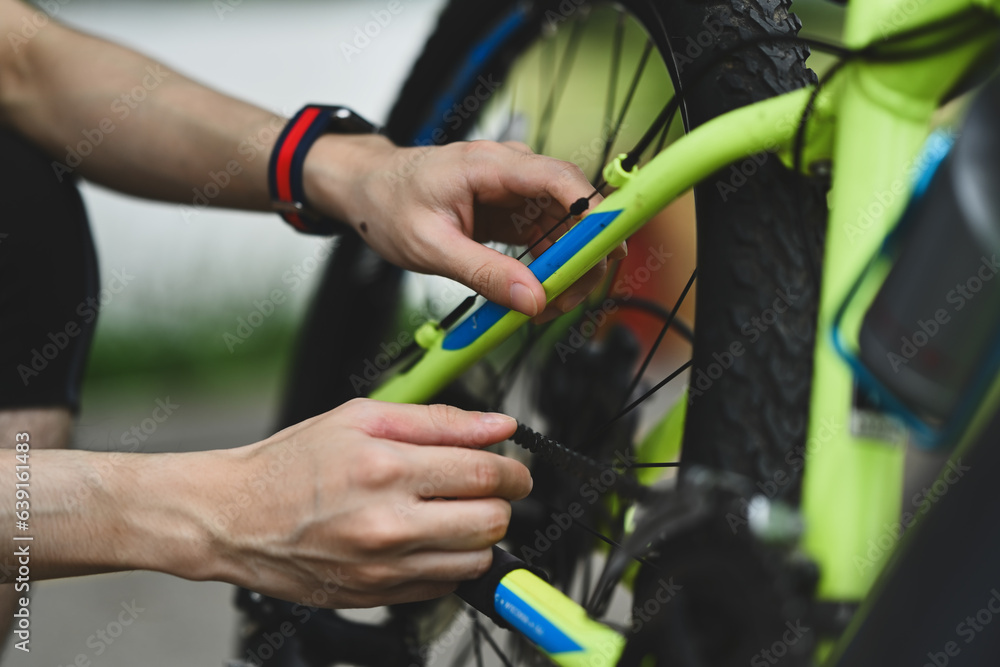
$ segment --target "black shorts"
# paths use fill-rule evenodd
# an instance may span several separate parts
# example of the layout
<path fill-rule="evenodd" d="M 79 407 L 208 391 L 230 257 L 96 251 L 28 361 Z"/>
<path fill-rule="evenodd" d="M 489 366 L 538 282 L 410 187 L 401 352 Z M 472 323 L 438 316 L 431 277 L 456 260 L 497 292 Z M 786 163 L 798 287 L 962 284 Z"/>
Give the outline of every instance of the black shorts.
<path fill-rule="evenodd" d="M 73 179 L 62 173 L 61 180 L 52 167 L 53 159 L 17 133 L 0 126 L 0 409 L 63 406 L 78 411 L 81 382 L 97 316 L 98 273 L 95 251 L 83 203 Z"/>

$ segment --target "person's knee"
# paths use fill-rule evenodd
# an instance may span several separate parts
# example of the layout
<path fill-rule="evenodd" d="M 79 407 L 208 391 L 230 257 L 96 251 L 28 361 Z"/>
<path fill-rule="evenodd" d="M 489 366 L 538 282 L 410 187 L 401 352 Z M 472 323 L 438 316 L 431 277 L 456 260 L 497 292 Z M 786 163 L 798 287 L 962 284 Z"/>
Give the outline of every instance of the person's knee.
<path fill-rule="evenodd" d="M 30 434 L 32 448 L 58 449 L 68 447 L 72 435 L 73 417 L 68 407 L 46 407 L 37 408 L 0 409 L 0 448 L 10 449 L 14 447 L 16 433 L 25 432 Z"/>

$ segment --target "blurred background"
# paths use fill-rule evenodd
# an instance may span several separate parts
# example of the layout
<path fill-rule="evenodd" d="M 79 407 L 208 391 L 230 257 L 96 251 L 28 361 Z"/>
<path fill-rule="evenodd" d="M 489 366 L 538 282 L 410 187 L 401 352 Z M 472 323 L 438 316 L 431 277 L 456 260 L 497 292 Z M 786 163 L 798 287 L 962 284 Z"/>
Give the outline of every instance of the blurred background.
<path fill-rule="evenodd" d="M 297 234 L 274 215 L 216 211 L 142 201 L 84 183 L 83 190 L 95 234 L 104 286 L 115 271 L 132 278 L 102 309 L 85 385 L 75 447 L 100 450 L 121 448 L 121 435 L 150 417 L 159 400 L 178 406 L 142 443 L 140 451 L 182 451 L 245 445 L 271 434 L 295 332 L 317 281 L 329 241 Z M 375 122 L 383 121 L 410 66 L 431 29 L 443 0 L 400 0 L 401 10 L 365 48 L 347 58 L 340 47 L 386 3 L 379 0 L 55 0 L 44 3 L 57 20 L 146 52 L 176 70 L 223 91 L 289 116 L 306 102 L 344 103 Z M 151 573 L 139 572 L 40 583 L 32 586 L 32 653 L 8 650 L 2 661 L 7 666 L 88 664 L 103 667 L 130 665 L 220 665 L 230 656 L 235 626 L 231 586 L 212 583 L 195 583 Z M 839 32 L 840 10 L 821 0 L 795 3 L 810 34 L 834 39 Z M 276 289 L 286 297 L 242 343 L 232 344 L 238 326 Z M 116 623 L 123 606 L 135 610 L 135 621 L 124 627 Z"/>

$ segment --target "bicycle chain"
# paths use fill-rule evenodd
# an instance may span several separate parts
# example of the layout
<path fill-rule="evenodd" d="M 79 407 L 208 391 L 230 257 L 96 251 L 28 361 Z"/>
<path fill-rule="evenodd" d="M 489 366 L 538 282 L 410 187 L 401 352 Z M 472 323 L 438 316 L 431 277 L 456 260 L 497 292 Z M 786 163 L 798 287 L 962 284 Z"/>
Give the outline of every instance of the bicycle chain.
<path fill-rule="evenodd" d="M 620 496 L 645 503 L 651 493 L 650 489 L 641 485 L 635 478 L 626 474 L 628 469 L 621 471 L 612 464 L 605 464 L 570 448 L 563 444 L 543 434 L 539 433 L 522 423 L 518 423 L 517 429 L 510 439 L 515 443 L 559 468 L 585 479 L 595 475 L 599 477 L 608 470 L 614 474 L 613 482 L 606 485 L 602 477 L 601 483 Z"/>

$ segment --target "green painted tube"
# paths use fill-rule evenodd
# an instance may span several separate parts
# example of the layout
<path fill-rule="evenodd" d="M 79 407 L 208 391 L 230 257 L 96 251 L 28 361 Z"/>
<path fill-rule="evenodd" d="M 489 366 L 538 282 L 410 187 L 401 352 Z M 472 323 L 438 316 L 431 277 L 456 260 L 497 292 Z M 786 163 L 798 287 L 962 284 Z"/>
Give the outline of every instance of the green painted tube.
<path fill-rule="evenodd" d="M 549 302 L 559 295 L 675 198 L 712 173 L 738 159 L 763 150 L 777 150 L 787 144 L 794 134 L 811 90 L 803 89 L 737 110 L 708 122 L 672 144 L 600 204 L 585 218 L 530 265 L 543 284 Z M 395 402 L 421 403 L 427 401 L 462 372 L 508 337 L 528 320 L 527 316 L 487 302 L 468 316 L 451 331 L 435 340 L 420 361 L 407 371 L 391 378 L 371 394 L 372 398 Z"/>

